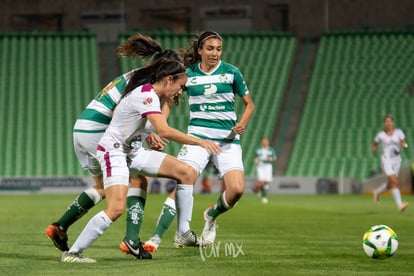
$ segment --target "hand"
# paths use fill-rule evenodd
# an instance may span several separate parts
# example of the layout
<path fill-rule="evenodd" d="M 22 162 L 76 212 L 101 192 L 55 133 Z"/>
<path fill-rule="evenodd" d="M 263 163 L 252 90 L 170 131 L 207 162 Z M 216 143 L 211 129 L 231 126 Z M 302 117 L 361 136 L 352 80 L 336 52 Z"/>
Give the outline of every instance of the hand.
<path fill-rule="evenodd" d="M 153 133 L 152 133 L 147 136 L 146 141 L 150 148 L 154 150 L 161 151 L 163 150 L 168 143 L 169 142 L 167 139 L 163 139 L 158 136 L 157 134 Z"/>
<path fill-rule="evenodd" d="M 245 132 L 245 125 L 244 125 L 239 122 L 231 129 L 237 134 L 244 134 Z"/>
<path fill-rule="evenodd" d="M 221 150 L 220 146 L 213 142 L 204 140 L 201 140 L 200 144 L 199 145 L 204 148 L 208 151 L 208 153 L 217 155 L 218 154 L 222 151 Z"/>

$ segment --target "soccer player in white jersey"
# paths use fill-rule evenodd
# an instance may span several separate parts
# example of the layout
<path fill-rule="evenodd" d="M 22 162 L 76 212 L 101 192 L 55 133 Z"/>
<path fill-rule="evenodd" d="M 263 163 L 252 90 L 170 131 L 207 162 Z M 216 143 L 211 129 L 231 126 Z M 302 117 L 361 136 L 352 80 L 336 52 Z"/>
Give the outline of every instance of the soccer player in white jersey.
<path fill-rule="evenodd" d="M 247 125 L 254 111 L 254 105 L 243 77 L 238 68 L 221 60 L 222 50 L 222 37 L 214 31 L 205 31 L 199 35 L 197 39 L 193 40 L 190 47 L 184 54 L 187 67 L 188 80 L 186 86 L 189 97 L 190 113 L 190 120 L 188 128 L 188 134 L 197 137 L 213 141 L 221 146 L 222 151 L 218 156 L 213 156 L 201 147 L 192 145 L 184 145 L 179 153 L 178 158 L 191 166 L 198 176 L 201 173 L 211 158 L 225 184 L 225 191 L 220 195 L 216 204 L 212 207 L 207 209 L 204 214 L 205 224 L 201 237 L 203 245 L 208 245 L 214 243 L 216 235 L 216 217 L 234 207 L 244 192 L 244 169 L 242 159 L 242 150 L 240 144 L 240 135 L 244 134 Z M 162 210 L 153 236 L 144 245 L 144 249 L 155 253 L 161 241 L 159 234 L 166 230 L 174 217 L 174 212 L 168 212 L 175 207 L 173 194 L 165 202 Z M 186 188 L 176 190 L 176 199 L 186 198 L 186 205 L 177 206 L 177 219 L 178 231 L 183 233 L 189 230 L 193 204 L 193 186 L 189 184 Z M 238 121 L 235 111 L 234 104 L 236 95 L 240 97 L 244 104 L 244 112 Z"/>
<path fill-rule="evenodd" d="M 402 130 L 394 127 L 394 118 L 390 115 L 386 115 L 384 118 L 384 130 L 377 134 L 371 146 L 372 152 L 376 153 L 378 144 L 381 144 L 382 148 L 381 165 L 383 171 L 387 177 L 387 182 L 382 184 L 373 193 L 374 201 L 375 205 L 379 203 L 379 195 L 389 189 L 390 189 L 396 204 L 400 212 L 403 212 L 408 206 L 408 202 L 402 202 L 399 186 L 398 176 L 402 160 L 400 154 L 401 148 L 406 149 L 408 145 L 405 140 L 405 136 Z"/>
<path fill-rule="evenodd" d="M 129 167 L 134 168 L 147 175 L 167 177 L 177 180 L 177 190 L 191 182 L 194 178 L 194 173 L 187 164 L 173 157 L 161 152 L 146 149 L 139 146 L 131 146 L 135 140 L 141 136 L 148 120 L 161 138 L 173 140 L 180 143 L 200 146 L 210 154 L 218 154 L 222 150 L 216 143 L 190 136 L 168 126 L 166 119 L 161 112 L 161 102 L 180 94 L 187 80 L 187 76 L 184 65 L 180 61 L 161 58 L 143 68 L 137 70 L 133 73 L 108 127 L 99 142 L 96 154 L 102 168 L 105 193 L 107 205 L 105 209 L 91 218 L 77 239 L 68 251 L 64 252 L 61 258 L 62 262 L 92 263 L 97 261 L 83 256 L 82 252 L 98 239 L 111 224 L 122 215 L 126 202 L 130 174 Z M 144 251 L 140 243 L 136 244 L 126 238 L 124 242 L 134 256 L 140 259 L 152 259 L 151 255 Z M 179 236 L 183 243 L 197 244 L 197 236 L 191 230 Z M 179 207 L 181 198 L 177 198 L 177 204 Z M 145 51 L 145 45 L 142 46 Z"/>
<path fill-rule="evenodd" d="M 275 151 L 272 147 L 269 146 L 269 139 L 266 137 L 262 137 L 261 143 L 261 147 L 256 150 L 255 163 L 257 167 L 257 174 L 260 187 L 262 203 L 267 204 L 268 202 L 267 195 L 269 188 L 269 184 L 273 179 L 273 164 L 277 159 Z"/>
<path fill-rule="evenodd" d="M 87 189 L 78 196 L 59 219 L 46 228 L 46 234 L 53 242 L 55 246 L 62 251 L 66 251 L 69 249 L 67 243 L 68 238 L 67 233 L 68 228 L 85 214 L 88 210 L 94 206 L 104 198 L 104 194 L 102 172 L 98 161 L 95 155 L 98 143 L 112 119 L 113 111 L 118 103 L 130 78 L 135 70 L 131 71 L 116 78 L 111 82 L 91 101 L 83 112 L 79 116 L 75 124 L 73 131 L 74 147 L 76 155 L 82 167 L 89 170 L 93 177 L 95 182 L 94 186 Z M 182 61 L 181 56 L 176 52 L 172 50 L 163 50 L 161 46 L 149 37 L 137 34 L 128 39 L 118 50 L 119 56 L 132 57 L 149 57 L 155 54 L 153 61 L 163 57 Z M 142 220 L 142 214 L 138 210 L 142 209 L 145 203 L 146 179 L 141 177 L 131 177 L 131 189 L 129 190 L 127 207 L 128 211 L 127 220 L 127 237 L 133 238 L 139 229 L 140 223 L 135 223 Z M 147 138 L 148 144 L 154 145 L 154 149 L 162 150 L 162 141 L 158 140 L 156 135 L 152 135 Z M 143 43 L 153 46 L 147 52 L 140 52 L 142 49 L 138 45 Z M 141 138 L 145 138 L 146 134 Z"/>

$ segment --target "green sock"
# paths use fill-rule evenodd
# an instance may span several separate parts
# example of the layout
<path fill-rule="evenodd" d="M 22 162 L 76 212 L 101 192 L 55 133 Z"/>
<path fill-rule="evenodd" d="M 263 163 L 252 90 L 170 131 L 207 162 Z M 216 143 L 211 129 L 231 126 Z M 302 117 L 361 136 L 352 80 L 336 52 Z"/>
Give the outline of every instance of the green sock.
<path fill-rule="evenodd" d="M 127 212 L 126 221 L 126 238 L 133 242 L 134 244 L 138 244 L 140 241 L 139 235 L 141 226 L 143 221 L 145 203 L 146 201 L 145 196 L 129 195 L 127 198 L 126 208 Z"/>
<path fill-rule="evenodd" d="M 216 203 L 207 213 L 209 216 L 215 218 L 221 214 L 227 211 L 231 208 L 227 202 L 225 198 L 225 192 L 223 192 L 220 196 Z"/>
<path fill-rule="evenodd" d="M 85 191 L 77 197 L 67 209 L 60 219 L 56 222 L 65 230 L 67 230 L 70 225 L 71 225 L 79 219 L 91 209 L 95 204 L 94 202 Z"/>
<path fill-rule="evenodd" d="M 164 204 L 157 222 L 155 232 L 154 230 L 153 236 L 157 235 L 161 238 L 170 226 L 174 219 L 176 215 L 176 209 L 171 207 L 170 205 L 164 203 Z M 166 200 L 170 199 L 174 204 L 174 200 L 173 200 L 169 198 Z"/>
<path fill-rule="evenodd" d="M 261 196 L 262 198 L 266 198 L 268 193 L 268 189 L 267 185 L 262 185 L 261 188 Z"/>

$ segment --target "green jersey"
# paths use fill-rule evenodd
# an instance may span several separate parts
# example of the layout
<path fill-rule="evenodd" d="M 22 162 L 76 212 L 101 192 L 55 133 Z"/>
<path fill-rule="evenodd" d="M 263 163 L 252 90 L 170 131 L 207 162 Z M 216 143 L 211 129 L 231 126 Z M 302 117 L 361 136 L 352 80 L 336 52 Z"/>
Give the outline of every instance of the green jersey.
<path fill-rule="evenodd" d="M 261 147 L 256 150 L 256 157 L 258 158 L 259 162 L 259 164 L 263 164 L 270 163 L 272 162 L 267 159 L 269 158 L 276 158 L 276 154 L 274 149 L 272 147 L 268 147 L 264 148 L 265 147 Z"/>
<path fill-rule="evenodd" d="M 187 68 L 188 80 L 186 84 L 189 98 L 190 116 L 190 120 L 188 128 L 188 134 L 204 139 L 225 143 L 240 143 L 240 136 L 232 131 L 237 121 L 237 117 L 235 111 L 235 95 L 243 97 L 249 93 L 243 77 L 238 68 L 221 60 L 216 69 L 210 73 L 203 72 L 200 68 L 200 63 L 195 64 Z"/>
<path fill-rule="evenodd" d="M 116 78 L 103 89 L 96 96 L 81 113 L 78 117 L 74 127 L 73 132 L 100 133 L 104 133 L 112 118 L 113 111 L 119 102 L 130 77 L 135 70 L 133 70 Z"/>

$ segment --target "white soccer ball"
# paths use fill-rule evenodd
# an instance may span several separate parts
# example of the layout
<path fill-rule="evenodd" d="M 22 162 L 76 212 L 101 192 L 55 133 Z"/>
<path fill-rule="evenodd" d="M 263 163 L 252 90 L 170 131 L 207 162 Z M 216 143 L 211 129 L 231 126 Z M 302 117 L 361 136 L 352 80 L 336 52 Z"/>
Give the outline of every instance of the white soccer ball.
<path fill-rule="evenodd" d="M 365 253 L 370 257 L 376 259 L 384 259 L 390 257 L 397 251 L 398 247 L 398 238 L 396 233 L 389 227 L 385 225 L 377 225 L 372 227 L 363 235 L 363 248 Z"/>

